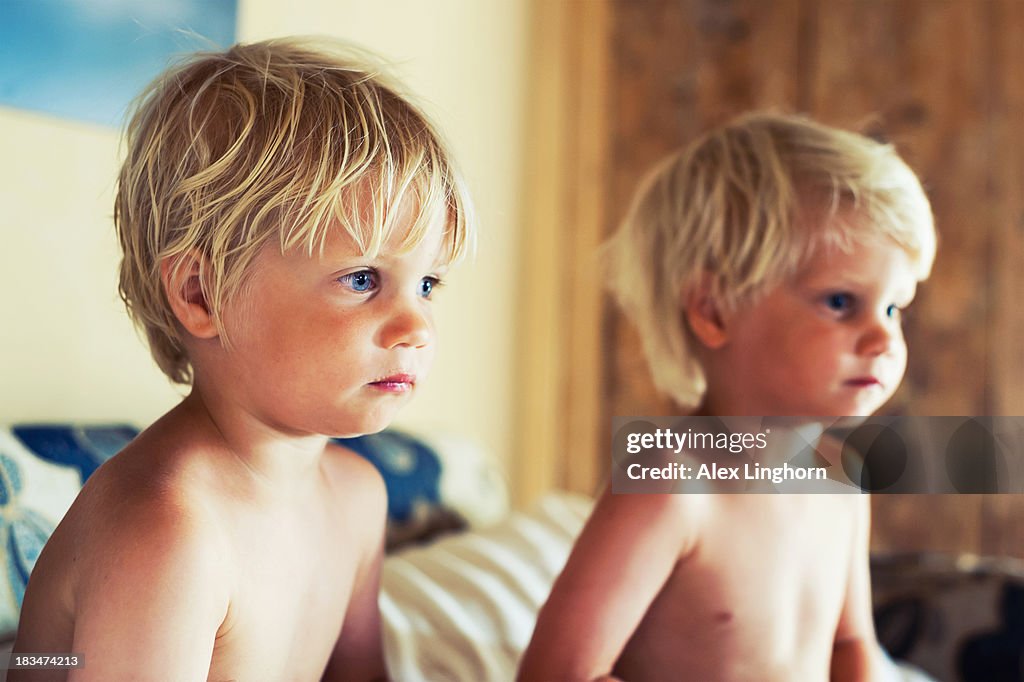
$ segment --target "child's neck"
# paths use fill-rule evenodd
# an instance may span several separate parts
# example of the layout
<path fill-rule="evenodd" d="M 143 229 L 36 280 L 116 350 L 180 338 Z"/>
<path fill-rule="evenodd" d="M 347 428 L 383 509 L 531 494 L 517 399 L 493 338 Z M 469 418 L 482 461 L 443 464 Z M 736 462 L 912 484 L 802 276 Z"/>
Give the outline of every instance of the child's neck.
<path fill-rule="evenodd" d="M 692 415 L 702 417 L 779 417 L 779 426 L 773 428 L 766 448 L 757 450 L 756 454 L 758 462 L 766 466 L 778 466 L 811 447 L 817 448 L 825 429 L 824 422 L 810 417 L 790 417 L 776 415 L 770 407 L 750 404 L 737 404 L 732 401 L 719 399 L 709 392 Z"/>
<path fill-rule="evenodd" d="M 247 477 L 271 488 L 275 494 L 304 489 L 310 481 L 319 479 L 320 461 L 328 440 L 325 436 L 288 434 L 263 423 L 253 415 L 238 408 L 232 401 L 214 391 L 203 390 L 197 383 L 191 392 L 174 411 L 180 411 L 183 417 L 209 432 L 213 439 L 210 444 L 216 449 L 229 452 L 235 457 L 227 459 L 240 466 L 239 471 Z"/>

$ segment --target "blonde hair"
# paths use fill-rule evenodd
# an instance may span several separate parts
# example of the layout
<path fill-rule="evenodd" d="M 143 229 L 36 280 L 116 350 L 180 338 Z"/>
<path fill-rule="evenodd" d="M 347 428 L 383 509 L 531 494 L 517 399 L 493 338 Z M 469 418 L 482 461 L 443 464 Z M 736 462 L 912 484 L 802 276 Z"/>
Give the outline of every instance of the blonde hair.
<path fill-rule="evenodd" d="M 890 237 L 911 256 L 919 282 L 927 278 L 934 258 L 936 240 L 931 209 L 920 182 L 892 146 L 793 115 L 750 113 L 707 133 L 654 168 L 645 178 L 621 227 L 606 246 L 611 268 L 610 286 L 625 313 L 638 327 L 656 386 L 683 407 L 696 407 L 705 392 L 705 379 L 684 314 L 684 303 L 698 286 L 708 285 L 710 295 L 724 311 L 754 300 L 761 292 L 793 275 L 817 249 L 827 245 L 847 249 L 854 243 L 877 236 Z"/>
<path fill-rule="evenodd" d="M 179 326 L 162 287 L 160 263 L 191 252 L 201 254 L 200 283 L 213 318 L 217 321 L 225 303 L 240 291 L 261 248 L 276 241 L 282 251 L 301 247 L 311 255 L 323 248 L 328 231 L 340 226 L 366 255 L 374 256 L 398 226 L 399 204 L 411 200 L 419 212 L 403 240 L 403 248 L 415 248 L 438 216 L 445 217 L 444 259 L 452 263 L 471 247 L 474 229 L 471 203 L 463 181 L 437 132 L 426 118 L 384 75 L 369 55 L 338 44 L 295 39 L 281 39 L 235 46 L 223 52 L 198 53 L 160 76 L 140 95 L 126 131 L 127 154 L 119 176 L 114 218 L 123 253 L 118 290 L 133 320 L 145 333 L 155 362 L 176 383 L 190 383 L 193 373 Z"/>

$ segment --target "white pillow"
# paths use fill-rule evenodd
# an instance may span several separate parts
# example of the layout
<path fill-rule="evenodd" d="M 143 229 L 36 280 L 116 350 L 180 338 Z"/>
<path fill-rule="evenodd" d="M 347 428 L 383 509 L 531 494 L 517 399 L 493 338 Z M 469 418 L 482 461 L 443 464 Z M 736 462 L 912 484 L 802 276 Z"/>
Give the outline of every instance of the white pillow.
<path fill-rule="evenodd" d="M 438 680 L 482 682 L 514 680 L 517 665 L 532 634 L 538 612 L 551 589 L 593 504 L 588 498 L 568 493 L 552 493 L 545 497 L 529 513 L 513 513 L 507 520 L 489 528 L 444 537 L 431 545 L 403 550 L 384 559 L 380 603 L 384 627 L 385 651 L 390 677 L 407 682 Z"/>

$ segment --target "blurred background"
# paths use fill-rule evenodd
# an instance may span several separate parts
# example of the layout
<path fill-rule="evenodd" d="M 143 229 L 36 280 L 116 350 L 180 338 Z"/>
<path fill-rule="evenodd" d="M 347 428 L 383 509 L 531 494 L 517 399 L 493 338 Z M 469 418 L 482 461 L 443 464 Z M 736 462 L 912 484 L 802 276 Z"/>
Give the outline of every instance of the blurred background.
<path fill-rule="evenodd" d="M 506 470 L 519 505 L 554 487 L 594 494 L 606 478 L 611 415 L 671 414 L 676 410 L 654 392 L 637 338 L 607 298 L 596 249 L 620 221 L 637 182 L 650 165 L 709 127 L 754 107 L 795 111 L 892 141 L 921 176 L 934 206 L 941 243 L 932 278 L 921 287 L 907 327 L 911 367 L 888 412 L 925 415 L 1011 415 L 1024 411 L 1024 308 L 1018 302 L 1024 286 L 1024 80 L 1024 3 L 1017 0 L 493 0 L 383 0 L 372 4 L 347 0 L 212 0 L 197 4 L 233 22 L 234 40 L 249 41 L 290 34 L 325 34 L 355 41 L 386 58 L 451 141 L 478 205 L 481 233 L 477 257 L 455 270 L 437 300 L 440 351 L 434 371 L 397 426 L 464 437 L 489 453 Z M 128 16 L 139 33 L 125 42 L 119 62 L 135 62 L 134 52 L 166 27 L 141 8 L 197 5 L 186 0 L 1 0 L 5 39 L 0 41 L 0 231 L 0 421 L 130 421 L 144 426 L 181 399 L 153 364 L 123 312 L 116 290 L 117 248 L 111 217 L 119 148 L 118 128 L 89 116 L 47 111 L 14 96 L 38 69 L 78 82 L 67 68 L 105 19 Z M 943 549 L 1024 557 L 1024 505 L 1015 496 L 877 497 L 874 534 L 875 549 Z M 59 23 L 76 20 L 80 30 L 14 23 L 15 9 L 30 6 L 54 9 Z M 100 100 L 118 99 L 120 89 L 99 84 L 89 89 Z M 199 20 L 180 27 L 204 35 Z M 157 66 L 129 91 L 135 91 L 161 68 Z M 177 51 L 204 47 L 184 42 Z"/>

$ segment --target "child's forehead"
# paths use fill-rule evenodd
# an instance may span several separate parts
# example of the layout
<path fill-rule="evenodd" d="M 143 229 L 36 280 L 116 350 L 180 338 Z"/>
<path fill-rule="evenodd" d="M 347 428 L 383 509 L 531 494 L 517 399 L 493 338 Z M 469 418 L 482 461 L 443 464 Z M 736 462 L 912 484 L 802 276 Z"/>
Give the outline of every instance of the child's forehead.
<path fill-rule="evenodd" d="M 327 260 L 337 260 L 355 258 L 371 258 L 377 260 L 387 260 L 415 254 L 438 261 L 444 260 L 444 242 L 446 234 L 446 216 L 440 214 L 420 216 L 418 206 L 406 206 L 399 207 L 400 213 L 396 216 L 389 231 L 378 235 L 379 248 L 374 249 L 374 228 L 368 227 L 356 235 L 340 223 L 334 223 L 325 228 L 323 236 L 323 249 L 312 255 Z M 427 221 L 426 229 L 419 234 L 414 234 L 419 219 Z"/>
<path fill-rule="evenodd" d="M 914 255 L 894 239 L 885 235 L 873 235 L 846 242 L 822 244 L 814 247 L 794 275 L 793 280 L 799 284 L 810 285 L 841 282 L 868 285 L 875 284 L 879 271 L 877 265 L 881 260 L 891 264 L 896 274 L 916 286 L 917 280 Z"/>
<path fill-rule="evenodd" d="M 905 256 L 906 265 L 914 271 L 916 279 L 926 279 L 930 265 L 927 244 L 929 240 L 927 232 L 933 229 L 929 223 L 891 223 L 865 209 L 847 205 L 829 207 L 820 201 L 804 199 L 801 204 L 797 225 L 804 236 L 800 239 L 803 255 L 800 259 L 797 274 L 814 268 L 823 269 L 847 267 L 861 257 L 876 256 L 880 254 L 899 253 Z"/>

